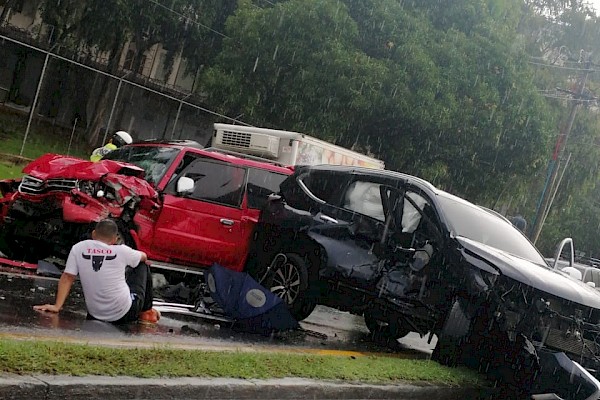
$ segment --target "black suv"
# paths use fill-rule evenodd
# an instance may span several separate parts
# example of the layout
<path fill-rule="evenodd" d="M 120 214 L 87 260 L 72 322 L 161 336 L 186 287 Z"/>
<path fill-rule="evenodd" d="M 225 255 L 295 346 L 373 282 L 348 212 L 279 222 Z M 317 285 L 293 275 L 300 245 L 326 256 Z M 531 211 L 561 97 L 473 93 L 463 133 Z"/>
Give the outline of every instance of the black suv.
<path fill-rule="evenodd" d="M 537 392 L 559 392 L 563 398 L 598 398 L 599 383 L 590 373 L 597 375 L 600 340 L 600 295 L 597 291 L 550 268 L 543 257 L 524 235 L 499 214 L 438 189 L 422 179 L 396 172 L 335 166 L 300 167 L 281 184 L 279 195 L 271 195 L 257 226 L 247 269 L 260 281 L 285 300 L 298 320 L 307 317 L 318 303 L 364 316 L 368 328 L 376 337 L 395 340 L 413 331 L 421 335 L 436 334 L 439 338 L 432 357 L 445 364 L 465 363 L 474 367 L 482 367 L 523 388 Z M 578 393 L 568 382 L 573 372 L 583 383 Z M 562 383 L 554 370 L 569 370 Z M 553 375 L 547 379 L 535 379 L 541 375 Z"/>

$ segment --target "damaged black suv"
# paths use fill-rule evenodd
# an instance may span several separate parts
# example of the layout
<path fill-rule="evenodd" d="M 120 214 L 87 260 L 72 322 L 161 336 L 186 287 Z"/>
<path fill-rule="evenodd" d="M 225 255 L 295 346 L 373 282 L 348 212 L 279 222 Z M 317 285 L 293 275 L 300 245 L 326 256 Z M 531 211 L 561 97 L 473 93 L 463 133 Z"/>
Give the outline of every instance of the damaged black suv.
<path fill-rule="evenodd" d="M 462 363 L 494 372 L 496 376 L 536 393 L 555 392 L 566 398 L 598 398 L 600 386 L 593 375 L 598 376 L 600 340 L 600 294 L 594 289 L 551 269 L 531 242 L 499 214 L 442 191 L 422 179 L 396 172 L 336 166 L 300 167 L 281 184 L 280 194 L 271 196 L 260 217 L 249 259 L 248 271 L 287 302 L 293 314 L 299 319 L 307 317 L 318 303 L 364 316 L 368 328 L 375 336 L 395 340 L 412 332 L 439 336 L 433 357 L 444 364 Z"/>

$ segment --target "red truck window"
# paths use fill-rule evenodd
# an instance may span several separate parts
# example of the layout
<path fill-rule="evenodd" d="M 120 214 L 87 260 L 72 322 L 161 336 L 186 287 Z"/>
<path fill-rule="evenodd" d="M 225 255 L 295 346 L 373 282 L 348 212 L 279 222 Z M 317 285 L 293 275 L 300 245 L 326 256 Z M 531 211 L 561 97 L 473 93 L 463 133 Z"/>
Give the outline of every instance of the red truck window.
<path fill-rule="evenodd" d="M 240 207 L 243 196 L 243 190 L 245 178 L 245 169 L 229 164 L 208 161 L 200 159 L 193 162 L 184 172 L 182 176 L 189 177 L 195 181 L 194 191 L 189 197 L 193 199 L 213 202 L 236 207 Z"/>

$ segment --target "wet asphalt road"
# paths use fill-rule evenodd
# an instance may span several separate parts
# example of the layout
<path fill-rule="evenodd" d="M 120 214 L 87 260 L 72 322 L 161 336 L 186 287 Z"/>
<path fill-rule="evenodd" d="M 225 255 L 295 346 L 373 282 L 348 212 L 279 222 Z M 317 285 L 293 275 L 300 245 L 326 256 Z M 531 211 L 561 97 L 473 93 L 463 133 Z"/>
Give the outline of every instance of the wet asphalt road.
<path fill-rule="evenodd" d="M 136 324 L 120 327 L 97 321 L 85 320 L 86 313 L 80 286 L 76 283 L 60 315 L 34 311 L 31 306 L 48 302 L 53 303 L 58 279 L 38 276 L 33 272 L 15 268 L 0 267 L 0 335 L 21 338 L 61 338 L 61 340 L 91 343 L 101 343 L 118 346 L 151 346 L 162 345 L 184 348 L 235 348 L 252 351 L 267 348 L 277 351 L 313 351 L 319 353 L 346 351 L 365 353 L 384 353 L 413 358 L 428 358 L 435 344 L 435 337 L 431 344 L 413 333 L 390 346 L 373 343 L 361 317 L 320 306 L 301 324 L 303 328 L 327 335 L 327 339 L 296 333 L 273 337 L 241 333 L 231 330 L 226 323 L 173 314 L 164 313 L 159 323 L 155 326 Z"/>

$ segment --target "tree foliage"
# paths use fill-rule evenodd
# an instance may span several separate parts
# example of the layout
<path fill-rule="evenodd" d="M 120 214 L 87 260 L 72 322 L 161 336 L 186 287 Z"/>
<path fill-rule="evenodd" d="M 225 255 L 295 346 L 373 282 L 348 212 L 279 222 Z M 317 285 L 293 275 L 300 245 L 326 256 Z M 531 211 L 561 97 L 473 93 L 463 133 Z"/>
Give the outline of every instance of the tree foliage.
<path fill-rule="evenodd" d="M 586 59 L 597 62 L 599 52 L 600 27 L 598 18 L 586 1 L 524 1 L 524 9 L 519 26 L 519 31 L 526 40 L 527 48 L 537 69 L 533 83 L 548 97 L 546 101 L 556 119 L 554 140 L 559 141 L 559 133 L 564 133 L 568 114 L 577 97 L 569 94 L 577 90 L 577 82 L 585 75 Z M 576 247 L 588 254 L 600 254 L 600 247 L 596 233 L 599 223 L 596 205 L 598 190 L 600 149 L 598 145 L 598 130 L 600 126 L 597 104 L 588 101 L 598 94 L 597 72 L 587 76 L 585 94 L 586 100 L 579 107 L 575 121 L 567 140 L 563 159 L 559 160 L 562 179 L 544 226 L 538 245 L 547 255 L 552 252 L 555 244 L 565 236 L 573 237 Z M 532 185 L 532 195 L 521 200 L 533 216 L 545 177 L 546 170 L 536 178 L 537 185 Z M 546 157 L 550 159 L 552 149 Z M 597 65 L 591 67 L 596 70 Z"/>
<path fill-rule="evenodd" d="M 108 58 L 121 56 L 120 52 L 125 44 L 130 41 L 134 46 L 138 66 L 145 52 L 154 45 L 159 43 L 173 53 L 183 51 L 186 58 L 194 60 L 198 57 L 198 49 L 207 50 L 201 45 L 212 33 L 210 25 L 222 15 L 222 11 L 231 8 L 232 1 L 202 0 L 174 0 L 167 3 L 158 1 L 136 0 L 114 0 L 108 1 L 88 0 L 84 1 L 66 0 L 42 0 L 43 19 L 55 27 L 54 42 L 62 46 L 91 51 L 110 52 Z"/>
<path fill-rule="evenodd" d="M 520 46 L 514 45 L 516 35 L 503 24 L 495 23 L 498 18 L 487 1 L 459 1 L 463 7 L 426 7 L 422 1 L 411 7 L 394 0 L 378 1 L 360 0 L 310 2 L 299 0 L 289 0 L 268 8 L 256 8 L 246 1 L 227 22 L 227 40 L 215 64 L 206 74 L 203 82 L 213 104 L 220 104 L 224 112 L 239 115 L 256 124 L 304 131 L 355 149 L 368 150 L 385 160 L 389 168 L 417 174 L 474 200 L 488 202 L 497 197 L 502 187 L 519 176 L 526 176 L 541 165 L 546 153 L 551 117 L 531 81 L 531 70 Z M 456 18 L 467 10 L 473 18 Z"/>

